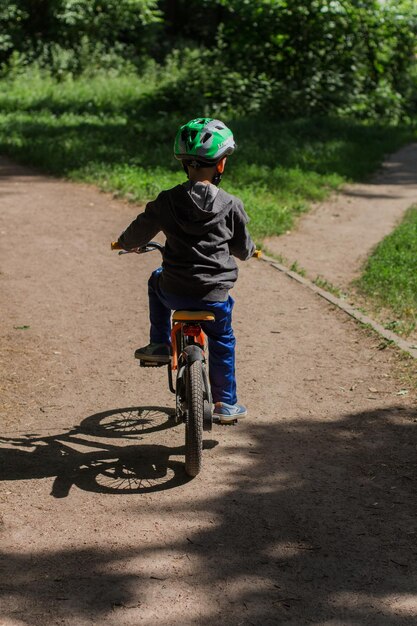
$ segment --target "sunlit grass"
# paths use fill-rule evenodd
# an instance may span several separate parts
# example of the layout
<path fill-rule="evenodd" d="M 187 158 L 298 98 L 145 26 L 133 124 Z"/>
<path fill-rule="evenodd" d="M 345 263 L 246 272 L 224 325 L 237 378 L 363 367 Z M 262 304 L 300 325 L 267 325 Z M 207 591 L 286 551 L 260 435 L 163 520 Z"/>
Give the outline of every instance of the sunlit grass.
<path fill-rule="evenodd" d="M 357 284 L 362 293 L 379 309 L 387 327 L 398 333 L 407 335 L 417 330 L 417 207 L 412 207 L 406 214 L 404 219 L 400 225 L 376 247 L 368 260 L 362 276 Z"/>
<path fill-rule="evenodd" d="M 32 164 L 53 174 L 96 184 L 103 189 L 125 196 L 135 202 L 144 203 L 162 190 L 184 181 L 184 173 L 172 155 L 173 138 L 179 124 L 185 120 L 165 110 L 163 101 L 158 100 L 157 86 L 161 78 L 153 73 L 141 78 L 134 76 L 100 76 L 57 82 L 33 72 L 20 79 L 0 82 L 0 150 L 25 163 Z M 226 190 L 241 197 L 251 218 L 251 233 L 258 238 L 281 233 L 291 228 L 295 217 L 307 210 L 312 202 L 323 199 L 332 190 L 349 180 L 361 180 L 374 170 L 385 154 L 396 149 L 413 135 L 409 128 L 385 127 L 335 119 L 300 119 L 286 122 L 264 117 L 237 119 L 231 115 L 226 119 L 236 135 L 238 149 L 228 162 L 222 185 Z"/>

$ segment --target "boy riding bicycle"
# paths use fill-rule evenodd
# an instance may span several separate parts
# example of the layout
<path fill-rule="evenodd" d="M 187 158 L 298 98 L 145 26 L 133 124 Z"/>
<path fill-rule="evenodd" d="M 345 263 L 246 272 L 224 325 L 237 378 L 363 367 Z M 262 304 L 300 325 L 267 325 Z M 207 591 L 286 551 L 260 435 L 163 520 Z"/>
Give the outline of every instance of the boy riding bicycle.
<path fill-rule="evenodd" d="M 169 363 L 170 357 L 170 331 L 171 311 L 177 309 L 206 310 L 215 313 L 215 322 L 201 323 L 209 342 L 209 373 L 214 405 L 213 416 L 225 424 L 246 416 L 246 408 L 237 402 L 235 373 L 235 340 L 231 323 L 234 299 L 228 294 L 238 277 L 238 270 L 233 256 L 245 261 L 253 255 L 256 248 L 245 226 L 249 220 L 239 199 L 218 188 L 228 157 L 236 147 L 232 132 L 221 121 L 210 118 L 197 118 L 180 127 L 177 133 L 174 146 L 174 156 L 181 161 L 189 181 L 160 193 L 128 227 L 119 238 L 119 244 L 126 250 L 146 245 L 161 230 L 166 238 L 162 266 L 153 272 L 148 283 L 150 318 L 150 344 L 135 351 L 135 358 L 157 364 Z"/>

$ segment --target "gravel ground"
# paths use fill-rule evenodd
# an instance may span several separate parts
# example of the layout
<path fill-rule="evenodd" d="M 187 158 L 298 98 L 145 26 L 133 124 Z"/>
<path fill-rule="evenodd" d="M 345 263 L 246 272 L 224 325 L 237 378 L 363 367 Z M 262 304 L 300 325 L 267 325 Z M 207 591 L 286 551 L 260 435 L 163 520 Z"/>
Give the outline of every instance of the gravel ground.
<path fill-rule="evenodd" d="M 295 260 L 313 280 L 318 274 L 336 286 L 346 288 L 352 280 L 360 274 L 361 267 L 373 247 L 388 234 L 392 231 L 403 215 L 406 209 L 417 202 L 417 143 L 405 147 L 386 159 L 381 168 L 368 183 L 347 185 L 329 201 L 317 204 L 313 210 L 301 218 L 297 230 L 280 237 L 269 239 L 266 243 L 272 253 L 284 255 L 292 264 Z"/>
<path fill-rule="evenodd" d="M 167 418 L 173 403 L 163 370 L 138 369 L 132 351 L 148 339 L 146 279 L 159 260 L 155 255 L 117 257 L 108 246 L 139 210 L 89 187 L 49 178 L 0 159 L 1 380 L 2 402 L 0 441 L 1 563 L 0 626 L 203 624 L 207 625 L 415 625 L 417 620 L 416 528 L 416 406 L 414 393 L 397 377 L 398 355 L 389 349 L 381 350 L 380 341 L 329 304 L 264 263 L 253 260 L 241 265 L 239 284 L 234 290 L 239 400 L 248 405 L 249 417 L 235 426 L 217 426 L 205 436 L 204 467 L 199 477 L 188 481 L 183 469 L 184 430 Z"/>

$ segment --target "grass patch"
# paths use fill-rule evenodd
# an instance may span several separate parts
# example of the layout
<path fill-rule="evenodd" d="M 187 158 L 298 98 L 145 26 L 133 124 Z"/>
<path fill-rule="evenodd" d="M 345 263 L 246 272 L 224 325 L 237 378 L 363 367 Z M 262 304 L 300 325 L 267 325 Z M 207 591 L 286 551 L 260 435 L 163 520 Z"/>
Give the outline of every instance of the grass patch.
<path fill-rule="evenodd" d="M 161 77 L 155 72 L 146 76 L 99 76 L 58 82 L 38 73 L 0 82 L 0 150 L 21 162 L 34 165 L 52 174 L 97 184 L 100 188 L 125 196 L 135 202 L 143 203 L 161 191 L 184 180 L 184 174 L 172 155 L 173 140 L 177 126 L 185 120 L 166 110 L 167 106 L 158 96 Z M 286 122 L 258 117 L 236 119 L 231 115 L 225 118 L 234 131 L 239 147 L 228 163 L 223 185 L 226 190 L 241 197 L 251 218 L 251 233 L 259 240 L 266 236 L 281 234 L 292 227 L 295 218 L 308 209 L 311 202 L 321 200 L 344 182 L 362 180 L 376 168 L 385 154 L 391 152 L 412 138 L 412 129 L 382 126 L 338 119 L 300 119 Z M 190 106 L 189 118 L 200 114 Z"/>
<path fill-rule="evenodd" d="M 313 282 L 315 285 L 341 299 L 344 295 L 343 292 L 329 281 L 323 277 L 319 275 L 317 275 Z"/>
<path fill-rule="evenodd" d="M 364 296 L 373 304 L 377 313 L 387 327 L 397 333 L 407 336 L 414 333 L 417 329 L 417 207 L 412 207 L 407 212 L 402 222 L 392 233 L 379 243 L 368 260 L 363 274 L 356 284 L 360 292 Z"/>

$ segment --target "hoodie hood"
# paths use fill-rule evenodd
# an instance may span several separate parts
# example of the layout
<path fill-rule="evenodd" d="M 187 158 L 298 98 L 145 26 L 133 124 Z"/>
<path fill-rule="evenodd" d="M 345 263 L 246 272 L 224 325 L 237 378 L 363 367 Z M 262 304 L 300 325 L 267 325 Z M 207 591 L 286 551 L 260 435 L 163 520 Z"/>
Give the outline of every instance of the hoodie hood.
<path fill-rule="evenodd" d="M 187 192 L 191 198 L 198 208 L 204 211 L 211 211 L 213 206 L 214 201 L 217 196 L 219 191 L 218 187 L 212 184 L 204 184 L 200 182 L 194 182 L 194 184 L 190 181 L 184 185 Z"/>
<path fill-rule="evenodd" d="M 172 208 L 176 219 L 183 231 L 194 235 L 203 234 L 212 229 L 215 224 L 222 220 L 229 209 L 230 201 L 229 197 L 214 185 L 188 181 L 188 182 L 177 187 L 178 192 L 174 196 L 174 202 Z"/>

